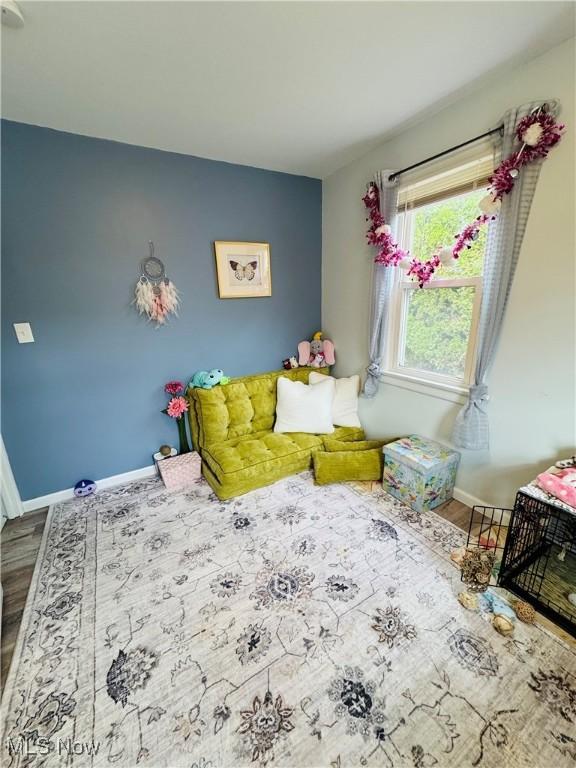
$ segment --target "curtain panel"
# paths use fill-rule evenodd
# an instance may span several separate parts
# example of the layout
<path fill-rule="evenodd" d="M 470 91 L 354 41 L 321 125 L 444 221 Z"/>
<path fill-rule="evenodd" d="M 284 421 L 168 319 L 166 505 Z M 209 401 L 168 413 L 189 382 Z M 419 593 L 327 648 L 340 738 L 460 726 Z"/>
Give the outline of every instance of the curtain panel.
<path fill-rule="evenodd" d="M 389 315 L 394 279 L 394 270 L 381 264 L 373 263 L 370 324 L 369 329 L 369 365 L 367 369 L 367 378 L 362 392 L 365 397 L 371 398 L 376 395 L 383 373 L 383 367 L 385 363 L 389 324 Z M 398 184 L 397 180 L 389 183 L 388 179 L 395 171 L 385 170 L 376 174 L 375 181 L 379 189 L 380 211 L 395 237 L 397 213 Z"/>
<path fill-rule="evenodd" d="M 479 320 L 477 354 L 474 376 L 470 389 L 468 401 L 456 417 L 453 433 L 453 441 L 456 446 L 471 450 L 481 450 L 489 448 L 489 422 L 487 406 L 489 397 L 488 376 L 494 361 L 501 330 L 531 206 L 543 160 L 539 160 L 523 167 L 511 193 L 504 196 L 498 218 L 489 225 L 487 244 L 484 262 L 482 303 Z M 543 101 L 528 103 L 506 113 L 503 119 L 504 130 L 500 150 L 501 159 L 510 155 L 517 144 L 516 126 L 521 119 L 543 105 Z M 558 101 L 546 101 L 550 114 L 557 118 L 560 109 Z"/>

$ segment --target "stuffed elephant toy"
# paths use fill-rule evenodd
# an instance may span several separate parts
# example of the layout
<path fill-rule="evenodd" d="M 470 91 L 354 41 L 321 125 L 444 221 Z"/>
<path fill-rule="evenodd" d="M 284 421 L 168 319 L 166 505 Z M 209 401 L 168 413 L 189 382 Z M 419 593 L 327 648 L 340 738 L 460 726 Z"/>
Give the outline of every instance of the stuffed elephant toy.
<path fill-rule="evenodd" d="M 303 341 L 298 345 L 299 359 L 298 361 L 300 366 L 310 366 L 319 368 L 334 365 L 335 361 L 334 345 L 329 339 L 322 340 L 322 332 L 317 332 L 314 336 L 312 342 Z"/>
<path fill-rule="evenodd" d="M 228 384 L 229 378 L 225 376 L 221 369 L 213 369 L 209 371 L 199 371 L 194 374 L 190 383 L 190 386 L 199 388 L 210 389 L 219 384 Z"/>

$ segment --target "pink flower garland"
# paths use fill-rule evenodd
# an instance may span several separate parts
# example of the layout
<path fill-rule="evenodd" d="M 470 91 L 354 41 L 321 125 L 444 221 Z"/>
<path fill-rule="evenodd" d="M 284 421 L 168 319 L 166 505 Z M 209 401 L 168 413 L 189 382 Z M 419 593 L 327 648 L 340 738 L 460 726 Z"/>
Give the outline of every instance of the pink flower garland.
<path fill-rule="evenodd" d="M 521 148 L 502 161 L 489 179 L 488 200 L 487 208 L 490 212 L 484 212 L 455 236 L 456 241 L 453 247 L 441 247 L 429 260 L 422 261 L 411 256 L 394 241 L 391 231 L 380 211 L 379 190 L 375 182 L 370 183 L 366 194 L 362 199 L 368 211 L 368 220 L 370 224 L 367 234 L 367 242 L 378 249 L 374 261 L 385 266 L 396 266 L 403 260 L 408 276 L 413 275 L 421 288 L 432 279 L 434 272 L 448 258 L 458 259 L 462 251 L 469 248 L 478 237 L 480 228 L 490 221 L 496 219 L 498 207 L 503 197 L 511 192 L 522 167 L 539 159 L 545 158 L 549 152 L 560 140 L 565 129 L 564 125 L 558 123 L 543 107 L 520 120 L 516 128 L 516 136 L 522 144 Z"/>
<path fill-rule="evenodd" d="M 377 254 L 375 258 L 375 262 L 387 266 L 396 266 L 400 260 L 408 256 L 407 252 L 401 249 L 391 236 L 391 228 L 385 224 L 384 218 L 380 212 L 379 190 L 375 183 L 371 183 L 366 194 L 363 198 L 364 203 L 369 212 L 368 220 L 372 223 L 367 234 L 367 239 L 369 244 L 378 248 Z"/>

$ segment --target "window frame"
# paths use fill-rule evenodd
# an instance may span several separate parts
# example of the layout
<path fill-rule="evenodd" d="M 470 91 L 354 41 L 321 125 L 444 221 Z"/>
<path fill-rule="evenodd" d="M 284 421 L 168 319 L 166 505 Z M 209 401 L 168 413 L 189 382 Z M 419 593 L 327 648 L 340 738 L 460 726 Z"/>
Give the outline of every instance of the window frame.
<path fill-rule="evenodd" d="M 405 271 L 399 268 L 395 270 L 391 301 L 388 346 L 388 357 L 386 365 L 386 375 L 422 386 L 446 390 L 453 393 L 467 393 L 472 382 L 477 354 L 478 328 L 482 299 L 482 276 L 438 279 L 433 279 L 421 289 L 412 278 L 408 278 Z M 458 377 L 409 367 L 401 364 L 401 355 L 404 347 L 409 291 L 418 290 L 438 290 L 457 287 L 474 287 L 474 298 L 463 377 Z M 398 214 L 400 235 L 399 242 L 404 249 L 410 250 L 414 223 L 413 212 L 423 205 L 406 209 Z M 444 199 L 460 196 L 466 192 L 459 191 Z"/>

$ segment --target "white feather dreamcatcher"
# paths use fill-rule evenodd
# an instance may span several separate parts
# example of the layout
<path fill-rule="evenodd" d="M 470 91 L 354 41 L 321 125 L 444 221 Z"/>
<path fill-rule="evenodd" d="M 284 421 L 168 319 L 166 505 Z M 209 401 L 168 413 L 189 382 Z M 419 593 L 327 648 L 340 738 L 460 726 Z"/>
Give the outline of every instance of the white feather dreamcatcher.
<path fill-rule="evenodd" d="M 154 244 L 150 241 L 150 256 L 142 261 L 141 268 L 141 276 L 136 285 L 134 303 L 139 313 L 147 315 L 149 320 L 155 322 L 157 327 L 164 325 L 170 314 L 178 315 L 179 295 L 175 286 L 165 275 L 164 264 L 154 256 Z"/>

